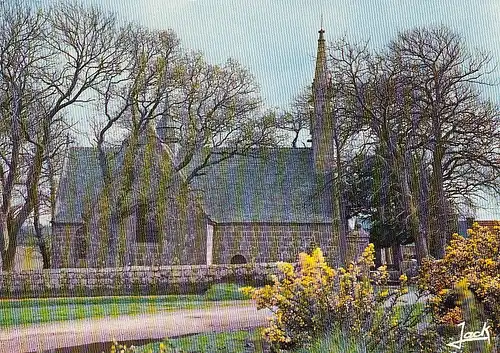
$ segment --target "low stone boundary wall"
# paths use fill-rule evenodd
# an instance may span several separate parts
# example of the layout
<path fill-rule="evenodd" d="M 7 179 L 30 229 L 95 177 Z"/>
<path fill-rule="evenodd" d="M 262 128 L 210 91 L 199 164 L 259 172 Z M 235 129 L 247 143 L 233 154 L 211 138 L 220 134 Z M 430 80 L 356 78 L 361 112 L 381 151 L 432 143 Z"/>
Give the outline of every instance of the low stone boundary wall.
<path fill-rule="evenodd" d="M 74 268 L 39 270 L 5 273 L 0 273 L 0 298 L 54 297 L 61 296 L 135 295 L 146 294 L 156 295 L 169 294 L 201 293 L 214 283 L 232 282 L 251 285 L 260 285 L 270 281 L 270 275 L 278 273 L 276 263 L 257 263 L 255 264 L 229 265 L 202 265 L 146 267 L 106 268 Z"/>

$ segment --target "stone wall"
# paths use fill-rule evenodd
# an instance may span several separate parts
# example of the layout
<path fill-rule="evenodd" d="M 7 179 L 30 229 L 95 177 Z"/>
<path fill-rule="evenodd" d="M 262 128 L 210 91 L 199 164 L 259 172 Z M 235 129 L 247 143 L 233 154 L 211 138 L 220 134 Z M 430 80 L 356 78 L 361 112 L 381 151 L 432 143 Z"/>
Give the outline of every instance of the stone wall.
<path fill-rule="evenodd" d="M 301 252 L 309 250 L 313 246 L 320 246 L 327 260 L 331 265 L 336 266 L 337 257 L 338 241 L 332 230 L 332 224 L 274 224 L 270 223 L 264 224 L 216 224 L 214 229 L 213 248 L 213 263 L 230 263 L 235 256 L 243 256 L 247 262 L 269 262 L 282 261 L 293 262 L 297 260 L 297 255 Z M 357 236 L 348 236 L 349 259 L 353 259 L 358 254 L 368 245 L 368 238 L 361 238 Z"/>
<path fill-rule="evenodd" d="M 20 272 L 0 273 L 0 298 L 52 297 L 57 296 L 94 296 L 101 295 L 154 294 L 201 293 L 214 283 L 232 282 L 257 285 L 267 282 L 270 274 L 277 274 L 276 264 L 259 264 L 231 265 L 210 265 L 143 267 L 107 268 L 78 268 L 37 270 Z"/>
<path fill-rule="evenodd" d="M 331 225 L 305 224 L 216 224 L 214 229 L 213 252 L 214 263 L 230 263 L 233 258 L 239 255 L 244 257 L 247 262 L 263 262 L 284 261 L 293 262 L 301 251 L 305 251 L 313 244 L 319 244 L 327 255 L 333 250 L 332 236 L 323 236 L 323 234 L 331 235 Z"/>
<path fill-rule="evenodd" d="M 176 217 L 166 217 L 163 226 L 159 231 L 158 242 L 154 243 L 140 243 L 136 242 L 135 218 L 132 216 L 124 222 L 126 225 L 118 235 L 119 239 L 116 248 L 121 249 L 117 257 L 117 266 L 131 265 L 140 266 L 195 265 L 206 263 L 206 222 L 202 213 L 196 209 L 190 209 L 190 219 L 180 220 Z M 106 244 L 107 235 L 103 235 L 95 230 L 79 239 L 77 235 L 78 228 L 83 228 L 83 224 L 55 224 L 53 228 L 51 262 L 51 268 L 79 268 L 113 266 L 106 260 L 111 244 Z"/>
<path fill-rule="evenodd" d="M 75 251 L 76 241 L 75 235 L 78 229 L 82 227 L 84 224 L 74 223 L 72 224 L 61 224 L 53 225 L 52 230 L 51 265 L 53 268 L 70 267 L 84 267 L 80 265 L 74 255 Z"/>

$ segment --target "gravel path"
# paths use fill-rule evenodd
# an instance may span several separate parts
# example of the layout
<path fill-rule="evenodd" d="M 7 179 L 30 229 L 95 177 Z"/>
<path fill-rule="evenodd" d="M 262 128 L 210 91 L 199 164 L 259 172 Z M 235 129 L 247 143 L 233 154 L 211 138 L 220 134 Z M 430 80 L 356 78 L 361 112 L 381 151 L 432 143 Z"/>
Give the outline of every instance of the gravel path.
<path fill-rule="evenodd" d="M 190 309 L 153 314 L 82 320 L 70 322 L 60 322 L 5 329 L 0 330 L 0 353 L 11 353 L 40 352 L 56 348 L 76 346 L 99 342 L 107 342 L 112 340 L 125 341 L 147 339 L 153 339 L 205 332 L 224 331 L 253 328 L 266 325 L 270 312 L 263 310 L 257 311 L 255 305 L 249 301 L 238 301 L 230 304 L 226 302 L 221 305 L 205 309 Z"/>

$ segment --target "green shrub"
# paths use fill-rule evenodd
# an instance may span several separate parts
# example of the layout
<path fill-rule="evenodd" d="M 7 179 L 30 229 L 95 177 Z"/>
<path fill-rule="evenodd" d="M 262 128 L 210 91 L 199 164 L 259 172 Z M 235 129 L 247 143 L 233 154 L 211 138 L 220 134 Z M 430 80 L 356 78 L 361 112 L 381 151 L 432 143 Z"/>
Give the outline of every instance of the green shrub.
<path fill-rule="evenodd" d="M 340 326 L 336 326 L 332 331 L 315 339 L 311 344 L 306 347 L 302 347 L 292 352 L 295 353 L 370 353 L 374 352 L 379 353 L 407 353 L 424 352 L 426 351 L 424 347 L 434 345 L 435 347 L 432 353 L 449 353 L 450 351 L 443 343 L 435 345 L 430 342 L 422 342 L 418 343 L 416 339 L 422 339 L 429 340 L 434 338 L 426 336 L 415 337 L 415 343 L 413 346 L 406 344 L 402 344 L 397 340 L 389 340 L 385 344 L 378 347 L 370 347 L 365 337 L 361 336 L 356 336 L 350 335 L 343 331 Z"/>
<path fill-rule="evenodd" d="M 350 338 L 343 334 L 341 329 L 337 328 L 330 333 L 313 341 L 309 347 L 297 349 L 296 353 L 322 353 L 326 352 L 331 353 L 366 353 L 366 346 L 363 341 L 364 340 Z"/>
<path fill-rule="evenodd" d="M 395 341 L 393 352 L 436 352 L 435 346 L 436 338 L 432 331 L 419 328 L 428 327 L 425 314 L 421 316 L 423 305 L 406 303 L 405 295 L 409 292 L 406 275 L 400 277 L 400 286 L 393 288 L 387 286 L 388 275 L 385 266 L 370 274 L 370 270 L 374 265 L 375 253 L 373 244 L 370 244 L 357 261 L 343 268 L 334 269 L 328 266 L 319 247 L 314 249 L 311 254 L 301 253 L 297 264 L 280 263 L 279 268 L 282 274 L 279 278 L 275 276 L 273 285 L 268 285 L 260 289 L 245 287 L 243 291 L 252 295 L 259 309 L 266 308 L 274 313 L 268 325 L 263 331 L 263 335 L 276 351 L 288 351 L 300 349 L 311 350 L 316 344 L 320 345 L 317 351 L 330 352 L 321 345 L 328 344 L 319 340 L 338 329 L 342 330 L 342 335 L 335 340 L 344 339 L 345 351 L 350 351 L 352 344 L 363 348 L 362 352 L 376 353 L 385 352 L 385 347 Z M 417 296 L 416 301 L 423 300 Z M 373 281 L 379 285 L 374 286 Z"/>
<path fill-rule="evenodd" d="M 500 225 L 492 228 L 480 227 L 476 222 L 466 238 L 454 233 L 443 259 L 437 260 L 428 260 L 424 262 L 419 274 L 419 283 L 421 290 L 431 295 L 431 307 L 439 323 L 454 326 L 464 321 L 477 320 L 481 322 L 487 319 L 491 322 L 491 326 L 496 335 L 500 335 Z M 465 291 L 465 295 L 469 290 L 474 298 L 477 308 L 472 312 L 468 312 L 467 306 L 463 307 L 460 299 L 460 291 Z"/>
<path fill-rule="evenodd" d="M 205 292 L 204 297 L 205 300 L 215 301 L 232 300 L 241 300 L 250 299 L 249 295 L 243 293 L 240 289 L 241 287 L 236 284 L 232 283 L 222 283 L 220 284 L 214 284 Z"/>

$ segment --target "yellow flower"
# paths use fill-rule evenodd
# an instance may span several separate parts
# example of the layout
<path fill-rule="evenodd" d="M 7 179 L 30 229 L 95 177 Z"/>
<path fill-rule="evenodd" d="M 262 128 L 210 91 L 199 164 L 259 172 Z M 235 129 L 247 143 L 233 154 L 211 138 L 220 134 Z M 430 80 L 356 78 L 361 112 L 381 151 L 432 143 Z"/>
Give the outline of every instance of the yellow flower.
<path fill-rule="evenodd" d="M 279 263 L 278 264 L 278 269 L 286 275 L 288 276 L 289 275 L 293 274 L 294 270 L 293 265 L 289 263 L 285 262 L 281 262 Z"/>
<path fill-rule="evenodd" d="M 256 290 L 252 287 L 250 286 L 246 286 L 239 289 L 239 291 L 240 291 L 244 294 L 248 296 L 251 296 L 255 291 Z"/>
<path fill-rule="evenodd" d="M 312 252 L 312 257 L 316 262 L 320 263 L 325 261 L 324 260 L 323 254 L 320 248 L 315 248 Z"/>
<path fill-rule="evenodd" d="M 438 293 L 438 295 L 442 296 L 446 295 L 449 291 L 449 289 L 443 288 L 445 289 L 441 289 Z"/>
<path fill-rule="evenodd" d="M 402 274 L 399 278 L 400 282 L 403 284 L 407 282 L 408 280 L 408 278 L 406 274 Z"/>
<path fill-rule="evenodd" d="M 379 293 L 380 297 L 384 298 L 388 296 L 389 295 L 389 291 L 387 290 L 383 290 L 380 294 Z"/>

